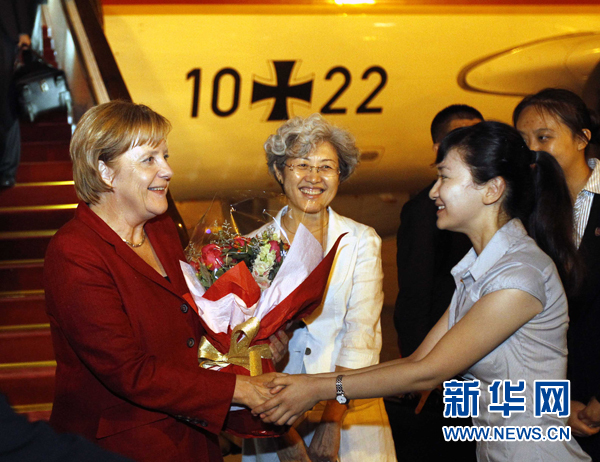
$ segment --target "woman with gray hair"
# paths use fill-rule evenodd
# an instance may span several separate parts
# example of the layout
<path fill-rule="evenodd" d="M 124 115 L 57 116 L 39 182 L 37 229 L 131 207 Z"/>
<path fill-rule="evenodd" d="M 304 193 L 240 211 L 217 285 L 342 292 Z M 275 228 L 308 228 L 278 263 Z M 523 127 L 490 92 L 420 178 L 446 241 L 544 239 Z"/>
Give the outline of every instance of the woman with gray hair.
<path fill-rule="evenodd" d="M 339 236 L 345 233 L 339 247 L 322 305 L 292 331 L 289 346 L 289 359 L 282 372 L 294 374 L 342 371 L 378 364 L 381 345 L 380 315 L 383 303 L 381 249 L 381 240 L 374 229 L 337 214 L 329 206 L 336 195 L 339 184 L 351 175 L 359 162 L 359 151 L 350 133 L 329 123 L 318 113 L 305 118 L 297 117 L 286 122 L 264 143 L 269 171 L 278 181 L 289 202 L 275 217 L 284 236 L 292 242 L 300 224 L 304 225 L 322 245 L 327 252 Z M 329 401 L 319 403 L 304 415 L 302 421 L 283 437 L 276 440 L 245 440 L 243 461 L 309 460 L 372 461 L 396 461 L 395 451 L 386 411 L 382 399 L 370 399 L 345 402 Z"/>

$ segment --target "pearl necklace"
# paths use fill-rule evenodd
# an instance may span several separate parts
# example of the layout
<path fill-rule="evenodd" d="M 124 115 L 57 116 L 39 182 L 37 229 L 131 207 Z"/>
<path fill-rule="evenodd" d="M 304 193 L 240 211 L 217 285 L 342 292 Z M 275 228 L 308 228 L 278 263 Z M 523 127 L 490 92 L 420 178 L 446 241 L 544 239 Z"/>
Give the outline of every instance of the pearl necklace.
<path fill-rule="evenodd" d="M 131 242 L 124 238 L 122 238 L 123 242 L 124 242 L 132 248 L 138 248 L 142 246 L 145 242 L 146 238 L 146 235 L 144 231 L 143 233 L 143 237 L 141 242 L 137 244 L 135 244 Z"/>

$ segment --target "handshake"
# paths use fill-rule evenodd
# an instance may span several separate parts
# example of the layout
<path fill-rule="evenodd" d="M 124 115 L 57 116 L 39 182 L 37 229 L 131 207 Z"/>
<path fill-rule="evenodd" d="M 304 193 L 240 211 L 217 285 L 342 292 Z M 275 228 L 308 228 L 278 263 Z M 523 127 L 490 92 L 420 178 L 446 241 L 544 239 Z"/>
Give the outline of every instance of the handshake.
<path fill-rule="evenodd" d="M 319 401 L 328 399 L 327 386 L 335 391 L 335 379 L 306 375 L 291 375 L 283 373 L 273 372 L 253 377 L 238 375 L 232 403 L 244 405 L 250 408 L 254 415 L 259 415 L 264 422 L 279 425 L 290 425 L 305 412 L 310 409 Z"/>
<path fill-rule="evenodd" d="M 237 391 L 238 385 L 246 391 L 244 404 L 251 408 L 253 414 L 260 417 L 265 423 L 280 425 L 291 425 L 305 412 L 314 407 L 317 402 L 327 400 L 336 394 L 336 378 L 330 374 L 314 375 L 292 375 L 274 372 L 253 377 L 245 376 L 235 384 Z M 277 443 L 277 455 L 282 462 L 332 461 L 337 460 L 340 444 L 342 421 L 347 406 L 334 402 L 328 401 L 323 410 L 320 422 L 308 447 L 300 435 L 293 427 L 288 429 Z M 259 438 L 254 444 L 258 451 L 264 443 Z M 268 444 L 263 449 L 271 452 L 274 448 Z"/>
<path fill-rule="evenodd" d="M 272 372 L 253 377 L 241 375 L 237 375 L 232 404 L 241 404 L 251 409 L 253 414 L 259 416 L 264 422 L 279 425 L 291 425 L 305 412 L 312 408 L 317 402 L 332 398 L 331 393 L 335 391 L 335 378 L 331 378 L 326 373 L 322 376 L 301 374 L 297 375 L 292 375 L 284 373 Z M 288 337 L 285 332 L 281 331 L 269 338 L 271 342 L 270 347 L 276 362 L 282 359 L 287 351 Z"/>

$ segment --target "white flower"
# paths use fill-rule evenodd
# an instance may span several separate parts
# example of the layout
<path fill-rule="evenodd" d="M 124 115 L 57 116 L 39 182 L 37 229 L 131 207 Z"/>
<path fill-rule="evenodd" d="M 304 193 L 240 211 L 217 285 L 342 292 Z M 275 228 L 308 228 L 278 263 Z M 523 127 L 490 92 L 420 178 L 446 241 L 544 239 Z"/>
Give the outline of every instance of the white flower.
<path fill-rule="evenodd" d="M 254 262 L 252 269 L 252 274 L 257 283 L 263 290 L 271 285 L 268 277 L 275 262 L 276 258 L 275 252 L 271 251 L 270 243 L 268 242 L 261 246 L 260 251 Z"/>

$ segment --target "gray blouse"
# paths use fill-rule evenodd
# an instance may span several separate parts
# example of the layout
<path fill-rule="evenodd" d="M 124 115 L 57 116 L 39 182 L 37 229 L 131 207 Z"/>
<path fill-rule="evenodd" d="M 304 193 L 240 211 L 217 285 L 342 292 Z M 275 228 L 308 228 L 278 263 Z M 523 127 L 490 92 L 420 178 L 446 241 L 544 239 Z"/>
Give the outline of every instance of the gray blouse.
<path fill-rule="evenodd" d="M 450 328 L 462 318 L 480 298 L 495 291 L 506 289 L 518 289 L 528 293 L 542 302 L 543 310 L 463 374 L 467 380 L 480 380 L 479 417 L 473 417 L 474 426 L 540 426 L 546 429 L 550 426 L 565 426 L 566 419 L 553 414 L 543 414 L 539 418 L 534 417 L 534 380 L 566 380 L 567 352 L 566 336 L 568 325 L 567 300 L 557 270 L 553 262 L 528 235 L 520 219 L 513 219 L 499 229 L 478 257 L 473 248 L 452 270 L 457 287 L 449 309 L 449 324 Z M 521 441 L 495 442 L 478 442 L 477 453 L 478 461 L 565 461 L 590 459 L 573 438 L 567 442 L 550 441 L 528 442 Z M 488 405 L 492 404 L 488 386 L 497 380 L 511 380 L 514 385 L 520 380 L 526 380 L 525 393 L 515 393 L 514 397 L 526 397 L 525 412 L 511 413 L 509 418 L 503 417 L 501 413 L 488 411 Z"/>

